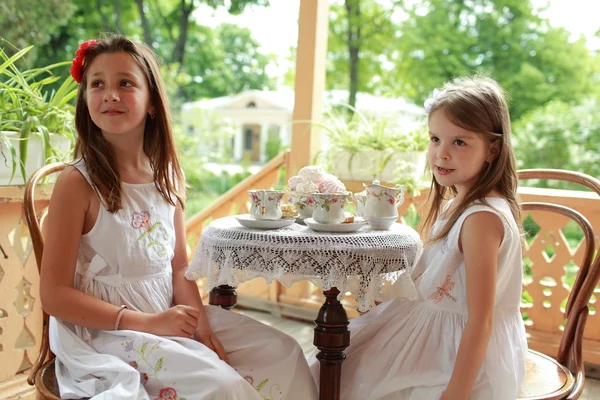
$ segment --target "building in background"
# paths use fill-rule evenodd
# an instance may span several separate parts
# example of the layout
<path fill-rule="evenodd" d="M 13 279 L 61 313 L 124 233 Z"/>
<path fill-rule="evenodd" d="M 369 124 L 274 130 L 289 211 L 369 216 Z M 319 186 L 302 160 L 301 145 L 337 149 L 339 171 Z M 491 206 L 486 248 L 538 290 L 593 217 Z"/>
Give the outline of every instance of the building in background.
<path fill-rule="evenodd" d="M 187 133 L 193 135 L 199 135 L 202 143 L 199 154 L 203 156 L 216 152 L 227 158 L 231 157 L 235 162 L 246 161 L 252 164 L 262 164 L 269 160 L 269 143 L 275 143 L 282 148 L 290 147 L 292 129 L 294 98 L 294 92 L 290 87 L 272 91 L 249 90 L 235 95 L 184 103 L 181 112 L 181 122 Z M 364 113 L 387 118 L 404 131 L 408 132 L 416 128 L 423 120 L 425 115 L 423 109 L 402 98 L 395 99 L 375 96 L 359 92 L 355 108 Z M 210 132 L 203 132 L 206 125 L 203 120 L 209 113 L 233 124 L 234 131 L 231 137 L 216 137 Z M 342 89 L 324 92 L 324 108 L 329 111 L 334 106 L 343 104 L 347 101 L 348 93 Z M 327 136 L 323 135 L 323 150 L 327 149 Z"/>

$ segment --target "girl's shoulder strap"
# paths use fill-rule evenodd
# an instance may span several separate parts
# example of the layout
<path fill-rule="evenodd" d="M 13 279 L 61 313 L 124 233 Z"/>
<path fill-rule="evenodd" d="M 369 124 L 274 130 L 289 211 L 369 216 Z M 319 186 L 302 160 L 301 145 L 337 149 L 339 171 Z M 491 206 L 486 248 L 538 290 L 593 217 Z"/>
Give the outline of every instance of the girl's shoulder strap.
<path fill-rule="evenodd" d="M 84 159 L 80 158 L 75 160 L 69 164 L 77 169 L 84 177 L 90 186 L 96 194 L 100 200 L 101 204 L 106 208 L 106 203 L 104 199 L 94 184 L 90 176 Z"/>
<path fill-rule="evenodd" d="M 506 237 L 509 232 L 514 231 L 518 234 L 519 231 L 509 206 L 505 199 L 501 198 L 486 198 L 487 204 L 480 201 L 475 202 L 468 207 L 461 215 L 458 219 L 455 225 L 458 229 L 455 231 L 457 235 L 461 230 L 462 225 L 468 216 L 478 212 L 491 212 L 499 217 L 504 227 L 504 236 Z"/>
<path fill-rule="evenodd" d="M 70 165 L 76 168 L 84 177 L 93 189 L 94 185 L 88 172 L 86 164 L 84 159 L 82 158 L 78 158 L 80 159 L 75 160 L 68 165 Z"/>

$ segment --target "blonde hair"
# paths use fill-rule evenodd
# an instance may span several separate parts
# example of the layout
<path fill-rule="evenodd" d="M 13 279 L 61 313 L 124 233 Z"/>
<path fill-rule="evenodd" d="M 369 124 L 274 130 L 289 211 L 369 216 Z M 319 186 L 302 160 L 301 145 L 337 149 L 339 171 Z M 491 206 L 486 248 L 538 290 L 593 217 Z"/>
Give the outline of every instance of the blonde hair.
<path fill-rule="evenodd" d="M 443 110 L 452 123 L 462 128 L 479 134 L 482 138 L 491 142 L 500 142 L 499 151 L 496 158 L 480 171 L 471 189 L 449 213 L 445 224 L 440 230 L 427 240 L 427 244 L 436 242 L 446 237 L 463 212 L 474 202 L 478 201 L 493 208 L 485 198 L 491 191 L 495 191 L 506 200 L 522 236 L 521 217 L 521 210 L 516 197 L 518 181 L 515 158 L 511 143 L 511 128 L 509 112 L 504 91 L 498 83 L 490 78 L 482 76 L 457 78 L 446 84 L 429 103 L 428 118 L 437 110 Z M 447 199 L 458 195 L 455 186 L 448 188 L 442 186 L 433 178 L 427 202 L 431 207 L 421 226 L 421 236 L 429 235 L 433 225 L 438 218 Z"/>
<path fill-rule="evenodd" d="M 184 194 L 180 191 L 185 189 L 184 179 L 177 156 L 170 118 L 168 101 L 164 83 L 160 75 L 159 63 L 153 51 L 146 45 L 136 43 L 120 35 L 115 35 L 99 41 L 88 49 L 84 59 L 82 78 L 78 90 L 75 119 L 78 136 L 75 148 L 75 155 L 84 159 L 91 179 L 100 197 L 105 203 L 107 210 L 113 213 L 121 209 L 121 182 L 114 153 L 110 145 L 103 136 L 100 129 L 91 119 L 85 96 L 88 78 L 87 72 L 94 59 L 100 54 L 124 52 L 130 55 L 138 64 L 146 77 L 150 95 L 150 102 L 156 110 L 155 117 L 146 119 L 144 137 L 144 151 L 149 158 L 154 175 L 155 186 L 165 200 L 174 206 L 178 204 L 184 209 Z"/>

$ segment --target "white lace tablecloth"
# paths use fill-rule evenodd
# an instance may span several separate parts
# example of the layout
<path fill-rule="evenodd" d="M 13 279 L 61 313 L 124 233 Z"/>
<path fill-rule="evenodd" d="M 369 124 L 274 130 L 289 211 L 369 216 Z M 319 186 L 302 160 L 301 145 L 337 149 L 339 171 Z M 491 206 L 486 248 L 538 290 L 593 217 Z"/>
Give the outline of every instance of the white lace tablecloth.
<path fill-rule="evenodd" d="M 392 297 L 416 298 L 417 291 L 409 275 L 423 249 L 418 232 L 407 226 L 396 222 L 388 231 L 372 230 L 367 226 L 354 233 L 322 233 L 313 231 L 309 228 L 295 223 L 288 227 L 275 230 L 261 230 L 242 227 L 233 216 L 215 220 L 203 230 L 200 242 L 186 274 L 189 280 L 207 278 L 207 290 L 220 285 L 229 285 L 235 287 L 239 284 L 261 276 L 269 283 L 275 278 L 287 287 L 300 280 L 308 280 L 324 291 L 336 286 L 340 291 L 340 299 L 348 289 L 355 297 L 361 311 L 371 308 L 375 299 L 388 299 Z"/>

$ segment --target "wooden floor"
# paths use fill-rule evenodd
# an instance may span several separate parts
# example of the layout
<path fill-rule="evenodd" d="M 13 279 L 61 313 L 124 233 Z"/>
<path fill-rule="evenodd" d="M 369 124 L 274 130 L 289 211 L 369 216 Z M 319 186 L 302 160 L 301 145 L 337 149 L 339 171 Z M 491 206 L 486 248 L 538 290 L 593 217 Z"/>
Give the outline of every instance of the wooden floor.
<path fill-rule="evenodd" d="M 313 323 L 282 317 L 278 317 L 268 313 L 246 309 L 241 310 L 237 309 L 236 311 L 256 319 L 274 328 L 278 329 L 295 338 L 298 342 L 307 356 L 315 349 L 312 343 L 313 337 L 313 331 L 314 325 Z M 600 400 L 600 380 L 587 378 L 585 387 L 580 400 Z"/>

